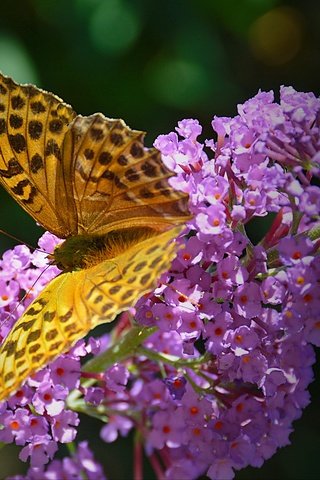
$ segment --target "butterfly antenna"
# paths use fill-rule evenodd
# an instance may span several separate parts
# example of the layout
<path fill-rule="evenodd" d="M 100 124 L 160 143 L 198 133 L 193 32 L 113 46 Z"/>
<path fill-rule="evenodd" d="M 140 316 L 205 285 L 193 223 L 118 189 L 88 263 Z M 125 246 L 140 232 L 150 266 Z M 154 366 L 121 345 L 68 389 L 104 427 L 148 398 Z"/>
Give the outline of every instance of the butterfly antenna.
<path fill-rule="evenodd" d="M 17 242 L 21 244 L 23 244 L 30 248 L 30 249 L 34 251 L 36 250 L 41 252 L 42 253 L 48 253 L 42 250 L 37 247 L 35 247 L 22 240 L 7 232 L 1 229 L 0 228 L 0 233 L 1 233 Z"/>

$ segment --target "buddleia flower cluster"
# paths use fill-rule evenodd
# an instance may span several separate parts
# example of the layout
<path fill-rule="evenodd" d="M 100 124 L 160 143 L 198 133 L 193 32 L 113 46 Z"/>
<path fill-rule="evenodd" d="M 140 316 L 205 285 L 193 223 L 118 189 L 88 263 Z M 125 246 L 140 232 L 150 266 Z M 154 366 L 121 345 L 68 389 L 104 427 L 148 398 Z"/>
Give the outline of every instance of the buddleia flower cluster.
<path fill-rule="evenodd" d="M 237 471 L 248 466 L 259 467 L 281 447 L 289 444 L 294 423 L 311 400 L 307 388 L 313 379 L 314 347 L 320 345 L 320 221 L 320 100 L 311 93 L 300 93 L 289 87 L 281 87 L 279 103 L 275 101 L 273 92 L 262 92 L 238 107 L 238 113 L 234 118 L 216 117 L 212 120 L 213 139 L 199 141 L 203 129 L 197 120 L 188 119 L 180 121 L 175 131 L 157 138 L 155 146 L 161 151 L 164 163 L 177 174 L 171 180 L 173 187 L 189 194 L 192 217 L 178 241 L 181 246 L 169 272 L 159 279 L 159 287 L 118 318 L 111 333 L 78 342 L 71 350 L 28 379 L 18 392 L 0 405 L 0 442 L 21 445 L 19 458 L 31 461 L 27 475 L 9 477 L 14 480 L 105 478 L 105 474 L 84 442 L 70 449 L 70 456 L 59 460 L 53 458 L 60 444 L 74 445 L 81 416 L 87 414 L 102 420 L 100 438 L 108 444 L 133 431 L 137 433 L 133 449 L 133 478 L 142 478 L 142 454 L 146 454 L 158 479 L 191 480 L 206 474 L 212 480 L 233 479 Z M 24 245 L 4 253 L 0 266 L 1 337 L 4 338 L 25 307 L 57 272 L 55 267 L 46 268 L 46 257 L 40 252 L 31 253 Z M 40 242 L 40 249 L 51 252 L 58 240 L 47 232 Z M 23 303 L 18 302 L 24 292 L 29 292 Z M 257 229 L 257 217 L 263 217 Z"/>

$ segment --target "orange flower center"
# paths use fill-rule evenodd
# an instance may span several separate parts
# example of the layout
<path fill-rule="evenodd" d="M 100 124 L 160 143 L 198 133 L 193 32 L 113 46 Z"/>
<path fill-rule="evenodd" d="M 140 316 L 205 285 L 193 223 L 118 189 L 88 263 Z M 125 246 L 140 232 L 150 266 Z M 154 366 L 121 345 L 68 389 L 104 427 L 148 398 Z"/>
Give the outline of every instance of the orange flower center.
<path fill-rule="evenodd" d="M 175 379 L 174 384 L 174 385 L 176 388 L 180 388 L 182 386 L 183 382 L 179 379 Z"/>
<path fill-rule="evenodd" d="M 236 411 L 240 413 L 241 412 L 243 411 L 244 407 L 245 406 L 241 403 L 239 403 L 236 407 Z"/>
<path fill-rule="evenodd" d="M 10 422 L 10 426 L 12 430 L 18 430 L 20 426 L 19 422 L 15 420 Z"/>
<path fill-rule="evenodd" d="M 198 407 L 194 406 L 193 406 L 191 407 L 190 408 L 190 413 L 191 415 L 195 415 L 198 414 L 199 410 Z"/>
<path fill-rule="evenodd" d="M 217 421 L 215 425 L 215 429 L 217 430 L 221 430 L 221 429 L 223 426 L 223 422 L 219 421 Z"/>
<path fill-rule="evenodd" d="M 240 297 L 240 301 L 244 304 L 246 304 L 248 300 L 248 299 L 247 295 L 243 295 Z"/>

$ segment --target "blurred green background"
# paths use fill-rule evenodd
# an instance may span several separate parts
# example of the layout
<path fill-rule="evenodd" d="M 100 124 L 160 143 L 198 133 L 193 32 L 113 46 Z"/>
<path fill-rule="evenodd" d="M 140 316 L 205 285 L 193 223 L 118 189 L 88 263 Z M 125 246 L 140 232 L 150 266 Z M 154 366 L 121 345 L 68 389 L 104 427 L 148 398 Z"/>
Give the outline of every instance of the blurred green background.
<path fill-rule="evenodd" d="M 163 0 L 159 1 L 141 0 L 1 0 L 0 23 L 0 71 L 22 83 L 33 83 L 60 96 L 79 113 L 85 115 L 100 111 L 109 117 L 121 117 L 133 128 L 147 131 L 146 144 L 151 145 L 157 135 L 171 131 L 180 119 L 189 117 L 198 118 L 204 126 L 204 136 L 211 136 L 210 123 L 213 115 L 235 115 L 237 103 L 241 103 L 261 89 L 278 89 L 281 84 L 294 86 L 298 90 L 319 92 L 320 62 L 320 1 L 240 0 Z M 238 473 L 237 479 L 280 479 L 285 480 L 316 479 L 320 477 L 319 458 L 320 435 L 319 390 L 313 383 L 314 402 L 305 412 L 291 437 L 293 445 L 284 449 L 259 470 L 248 469 Z M 131 479 L 131 441 L 121 441 L 119 446 L 103 444 L 99 439 L 97 422 L 83 419 L 79 438 L 92 438 L 91 445 L 100 461 L 105 461 L 106 472 L 111 480 Z M 41 229 L 1 190 L 1 228 L 34 245 Z M 0 452 L 0 479 L 19 470 L 15 448 L 8 447 Z M 0 241 L 1 252 L 14 244 L 2 235 Z M 153 479 L 151 472 L 146 478 Z"/>

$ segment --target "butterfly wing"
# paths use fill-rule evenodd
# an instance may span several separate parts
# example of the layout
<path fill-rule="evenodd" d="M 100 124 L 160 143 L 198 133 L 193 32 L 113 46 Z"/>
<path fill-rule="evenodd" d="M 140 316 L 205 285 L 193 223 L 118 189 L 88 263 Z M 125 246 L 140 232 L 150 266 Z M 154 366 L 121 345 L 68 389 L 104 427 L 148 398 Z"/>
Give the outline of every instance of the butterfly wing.
<path fill-rule="evenodd" d="M 76 116 L 75 112 L 58 97 L 33 86 L 16 84 L 13 80 L 0 74 L 0 182 L 23 208 L 45 228 L 61 238 L 79 234 L 104 234 L 117 229 L 146 226 L 162 231 L 174 225 L 184 223 L 190 217 L 187 208 L 187 195 L 173 189 L 168 181 L 172 174 L 162 163 L 160 152 L 155 149 L 145 149 L 143 142 L 144 132 L 132 130 L 121 120 L 108 119 L 99 113 L 88 117 Z"/>
<path fill-rule="evenodd" d="M 79 234 L 104 234 L 110 231 L 129 227 L 147 226 L 161 231 L 186 222 L 190 217 L 187 207 L 187 195 L 172 188 L 168 182 L 173 173 L 166 168 L 162 161 L 160 152 L 154 148 L 146 149 L 143 143 L 144 133 L 130 129 L 122 120 L 109 119 L 100 114 L 96 114 L 89 117 L 78 116 L 69 127 L 63 146 L 63 169 L 64 181 L 60 183 L 61 191 L 57 191 L 60 208 L 66 212 L 71 202 L 75 202 L 76 216 L 69 219 L 74 223 L 68 227 Z M 64 191 L 70 192 L 70 198 L 64 198 Z"/>
<path fill-rule="evenodd" d="M 57 175 L 57 166 L 62 160 L 62 144 L 69 124 L 76 115 L 70 106 L 63 103 L 59 97 L 30 85 L 18 85 L 11 79 L 0 74 L 0 182 L 21 206 L 39 223 L 46 229 L 62 238 L 66 237 L 69 233 L 63 212 L 57 207 L 56 188 L 56 183 L 60 181 Z M 68 213 L 73 208 L 71 204 Z"/>
<path fill-rule="evenodd" d="M 174 240 L 179 233 L 182 227 L 176 227 L 164 233 L 158 234 L 131 247 L 121 254 L 110 260 L 105 260 L 88 269 L 64 273 L 52 280 L 16 323 L 9 335 L 0 348 L 0 400 L 4 399 L 19 388 L 26 378 L 40 369 L 59 355 L 67 351 L 78 340 L 85 336 L 92 328 L 101 323 L 111 322 L 121 312 L 133 306 L 141 296 L 155 288 L 160 275 L 168 270 L 178 248 Z"/>

